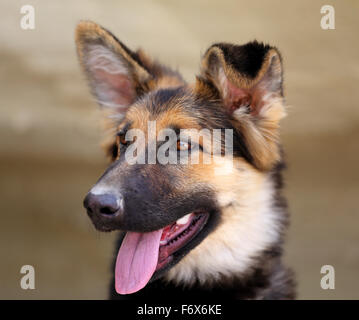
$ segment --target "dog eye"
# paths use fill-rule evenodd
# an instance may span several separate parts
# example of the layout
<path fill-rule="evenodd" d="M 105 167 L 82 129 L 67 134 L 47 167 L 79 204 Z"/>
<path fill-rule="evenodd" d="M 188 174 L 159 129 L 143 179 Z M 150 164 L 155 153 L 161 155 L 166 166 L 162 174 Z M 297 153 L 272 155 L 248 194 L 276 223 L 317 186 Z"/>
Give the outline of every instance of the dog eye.
<path fill-rule="evenodd" d="M 128 142 L 125 138 L 125 134 L 119 134 L 117 135 L 118 143 L 125 146 L 129 143 Z"/>
<path fill-rule="evenodd" d="M 191 145 L 190 143 L 178 140 L 177 143 L 177 150 L 179 151 L 184 150 L 182 151 L 186 150 L 190 150 L 191 149 Z"/>

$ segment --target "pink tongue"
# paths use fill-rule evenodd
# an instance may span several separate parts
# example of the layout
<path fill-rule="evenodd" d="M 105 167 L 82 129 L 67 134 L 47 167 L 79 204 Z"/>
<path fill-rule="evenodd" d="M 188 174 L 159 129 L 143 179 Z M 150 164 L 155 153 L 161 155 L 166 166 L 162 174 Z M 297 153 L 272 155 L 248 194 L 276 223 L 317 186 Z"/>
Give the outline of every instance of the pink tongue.
<path fill-rule="evenodd" d="M 117 257 L 115 271 L 115 287 L 118 294 L 128 294 L 133 293 L 143 288 L 148 282 L 155 271 L 157 265 L 160 241 L 163 229 L 147 233 L 127 232 L 124 238 Z"/>

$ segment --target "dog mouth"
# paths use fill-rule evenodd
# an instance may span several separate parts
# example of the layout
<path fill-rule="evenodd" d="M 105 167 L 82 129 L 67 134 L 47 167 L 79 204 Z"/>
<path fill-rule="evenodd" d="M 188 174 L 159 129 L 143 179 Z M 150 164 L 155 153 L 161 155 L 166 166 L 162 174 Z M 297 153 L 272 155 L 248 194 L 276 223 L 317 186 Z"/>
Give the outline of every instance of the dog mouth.
<path fill-rule="evenodd" d="M 173 254 L 177 252 L 189 243 L 202 230 L 208 219 L 208 214 L 203 212 L 204 213 L 190 213 L 178 220 L 174 223 L 168 226 L 163 229 L 161 238 L 160 242 L 158 262 L 157 264 L 156 271 L 160 270 L 168 264 L 171 260 Z"/>
<path fill-rule="evenodd" d="M 132 232 L 127 232 L 123 240 L 117 256 L 115 271 L 115 285 L 116 291 L 120 294 L 128 294 L 136 292 L 142 289 L 150 280 L 155 272 L 160 271 L 170 264 L 174 257 L 182 254 L 190 246 L 192 242 L 201 232 L 207 223 L 209 216 L 208 212 L 196 211 L 183 216 L 183 217 L 159 230 L 144 233 Z"/>

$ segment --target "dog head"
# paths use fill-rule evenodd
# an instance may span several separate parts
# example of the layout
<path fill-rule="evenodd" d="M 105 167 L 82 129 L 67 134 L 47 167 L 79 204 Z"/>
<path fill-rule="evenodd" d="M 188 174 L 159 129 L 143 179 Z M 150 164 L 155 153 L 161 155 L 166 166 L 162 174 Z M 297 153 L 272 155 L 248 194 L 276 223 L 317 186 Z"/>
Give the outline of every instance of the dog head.
<path fill-rule="evenodd" d="M 244 271 L 257 252 L 278 239 L 277 216 L 269 212 L 273 202 L 274 186 L 270 175 L 281 159 L 278 137 L 279 121 L 286 114 L 283 102 L 281 56 L 275 48 L 254 41 L 241 46 L 222 43 L 212 45 L 203 55 L 200 73 L 194 84 L 187 84 L 178 73 L 152 60 L 142 51 L 132 51 L 108 31 L 92 22 L 82 22 L 77 26 L 76 39 L 79 59 L 88 79 L 92 91 L 102 109 L 108 116 L 111 134 L 107 148 L 111 157 L 111 164 L 85 197 L 84 205 L 96 228 L 102 231 L 122 230 L 126 232 L 116 263 L 116 288 L 119 293 L 126 294 L 140 290 L 151 280 L 163 276 L 178 282 L 206 281 L 234 270 Z"/>

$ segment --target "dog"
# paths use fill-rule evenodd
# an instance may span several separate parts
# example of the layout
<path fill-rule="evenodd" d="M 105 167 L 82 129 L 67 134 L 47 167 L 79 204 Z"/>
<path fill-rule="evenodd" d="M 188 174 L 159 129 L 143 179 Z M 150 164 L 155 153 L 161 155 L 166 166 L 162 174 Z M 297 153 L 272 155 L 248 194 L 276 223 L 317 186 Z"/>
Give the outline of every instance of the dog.
<path fill-rule="evenodd" d="M 110 298 L 128 300 L 144 298 L 173 299 L 203 298 L 238 299 L 295 299 L 295 283 L 293 272 L 282 263 L 282 245 L 288 222 L 288 213 L 286 201 L 282 194 L 282 171 L 285 167 L 279 137 L 280 120 L 287 114 L 283 94 L 283 71 L 281 55 L 275 47 L 254 41 L 243 45 L 216 42 L 206 50 L 201 61 L 200 72 L 193 84 L 188 84 L 179 73 L 155 61 L 141 50 L 132 51 L 109 31 L 90 21 L 79 22 L 76 31 L 76 42 L 79 61 L 86 75 L 92 92 L 106 116 L 109 136 L 104 146 L 112 162 L 85 197 L 84 206 L 96 229 L 103 231 L 117 231 L 119 235 L 114 262 L 114 278 L 111 283 Z M 126 157 L 134 142 L 151 140 L 149 122 L 155 135 L 162 130 L 171 129 L 175 136 L 153 144 L 155 153 L 166 141 L 171 141 L 172 155 L 184 151 L 188 154 L 207 155 L 216 160 L 205 164 L 203 158 L 197 163 L 130 163 Z M 222 146 L 217 153 L 202 146 L 204 139 L 200 137 L 197 144 L 181 140 L 180 131 L 193 130 L 222 131 L 217 140 L 226 143 L 222 130 L 229 130 L 232 134 L 231 155 L 226 155 Z M 128 139 L 127 133 L 140 130 L 145 139 Z M 149 144 L 132 153 L 149 155 Z"/>

